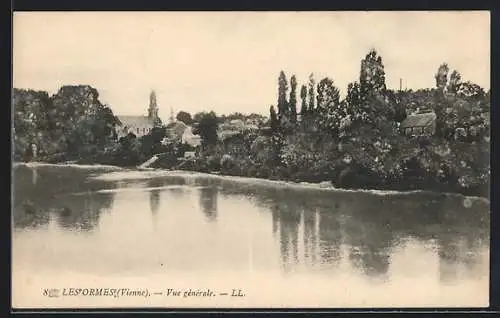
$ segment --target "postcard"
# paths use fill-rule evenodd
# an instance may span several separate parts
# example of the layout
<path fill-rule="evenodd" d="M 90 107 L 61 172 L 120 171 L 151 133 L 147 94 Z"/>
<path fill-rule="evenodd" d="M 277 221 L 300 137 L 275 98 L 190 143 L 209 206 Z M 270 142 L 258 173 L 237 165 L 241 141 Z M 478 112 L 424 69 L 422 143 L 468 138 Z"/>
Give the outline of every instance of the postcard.
<path fill-rule="evenodd" d="M 12 307 L 17 309 L 96 308 L 324 308 L 485 307 L 489 306 L 490 210 L 490 15 L 488 11 L 156 12 L 17 12 L 13 16 L 12 179 Z"/>

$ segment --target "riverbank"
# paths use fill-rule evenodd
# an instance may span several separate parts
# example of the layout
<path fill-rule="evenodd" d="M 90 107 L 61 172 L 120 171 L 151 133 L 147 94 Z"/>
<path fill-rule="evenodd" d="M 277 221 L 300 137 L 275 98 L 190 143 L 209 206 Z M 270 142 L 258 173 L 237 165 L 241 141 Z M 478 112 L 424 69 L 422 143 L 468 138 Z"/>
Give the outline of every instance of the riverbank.
<path fill-rule="evenodd" d="M 219 171 L 205 171 L 152 168 L 123 167 L 96 163 L 94 164 L 83 164 L 73 161 L 69 162 L 52 163 L 38 162 L 14 162 L 12 167 L 19 166 L 35 167 L 40 166 L 48 166 L 71 167 L 84 169 L 87 168 L 98 168 L 110 171 L 104 175 L 92 177 L 103 181 L 136 180 L 164 177 L 197 177 L 201 176 L 225 180 L 229 178 L 234 181 L 252 184 L 257 183 L 262 186 L 302 188 L 324 191 L 347 192 L 351 193 L 355 192 L 366 193 L 383 196 L 388 195 L 429 194 L 437 193 L 449 196 L 462 196 L 474 199 L 489 200 L 489 193 L 486 195 L 477 195 L 473 193 L 454 191 L 439 191 L 428 189 L 419 189 L 407 190 L 397 189 L 397 185 L 392 189 L 378 189 L 348 188 L 336 187 L 333 183 L 328 181 L 316 182 L 309 182 L 297 180 L 274 180 L 267 178 L 241 176 L 226 174 Z"/>
<path fill-rule="evenodd" d="M 323 187 L 332 187 L 336 189 L 341 189 L 357 191 L 397 191 L 401 192 L 424 191 L 443 193 L 456 193 L 468 196 L 484 197 L 489 199 L 489 184 L 478 183 L 461 185 L 460 182 L 454 182 L 446 178 L 438 179 L 424 173 L 420 170 L 413 171 L 407 170 L 404 174 L 382 175 L 361 165 L 338 162 L 331 163 L 330 168 L 317 171 L 298 171 L 279 166 L 271 168 L 265 165 L 252 164 L 249 160 L 239 160 L 228 156 L 226 162 L 223 155 L 220 163 L 217 157 L 206 157 L 183 161 L 176 165 L 160 160 L 156 161 L 151 167 L 161 169 L 191 171 L 214 174 L 215 173 L 225 176 L 250 178 L 293 183 L 294 184 L 304 183 L 311 184 L 317 184 Z"/>

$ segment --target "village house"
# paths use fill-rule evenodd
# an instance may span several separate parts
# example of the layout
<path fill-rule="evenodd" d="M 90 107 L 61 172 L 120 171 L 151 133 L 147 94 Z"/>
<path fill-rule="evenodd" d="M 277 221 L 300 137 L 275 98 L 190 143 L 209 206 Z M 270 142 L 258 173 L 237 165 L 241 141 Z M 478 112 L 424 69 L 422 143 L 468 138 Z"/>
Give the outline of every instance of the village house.
<path fill-rule="evenodd" d="M 180 121 L 170 121 L 166 126 L 166 135 L 163 143 L 180 143 L 182 139 L 182 135 L 183 135 L 188 126 L 184 123 Z"/>
<path fill-rule="evenodd" d="M 166 136 L 162 142 L 163 144 L 174 143 L 184 143 L 189 145 L 194 148 L 201 146 L 201 137 L 193 133 L 192 127 L 180 121 L 172 120 L 166 127 Z"/>
<path fill-rule="evenodd" d="M 137 116 L 119 115 L 117 116 L 121 123 L 121 127 L 117 130 L 118 138 L 124 137 L 130 133 L 134 134 L 136 137 L 140 137 L 149 133 L 150 133 L 153 128 L 158 126 L 159 122 L 158 112 L 158 108 L 156 100 L 156 96 L 153 90 L 150 95 L 150 103 L 148 111 L 148 116 Z"/>
<path fill-rule="evenodd" d="M 401 123 L 399 127 L 401 132 L 408 136 L 430 136 L 434 135 L 436 127 L 436 114 L 431 111 L 425 112 L 419 112 L 412 114 L 408 115 L 406 119 Z"/>
<path fill-rule="evenodd" d="M 118 118 L 122 124 L 121 128 L 119 128 L 118 133 L 118 137 L 122 137 L 127 135 L 132 132 L 136 137 L 140 137 L 149 133 L 154 127 L 154 122 L 149 117 L 145 116 L 127 116 L 119 115 Z"/>
<path fill-rule="evenodd" d="M 188 144 L 191 146 L 196 148 L 197 147 L 201 146 L 201 136 L 197 135 L 194 134 L 191 126 L 187 126 L 183 133 L 181 137 L 181 142 L 184 143 Z"/>

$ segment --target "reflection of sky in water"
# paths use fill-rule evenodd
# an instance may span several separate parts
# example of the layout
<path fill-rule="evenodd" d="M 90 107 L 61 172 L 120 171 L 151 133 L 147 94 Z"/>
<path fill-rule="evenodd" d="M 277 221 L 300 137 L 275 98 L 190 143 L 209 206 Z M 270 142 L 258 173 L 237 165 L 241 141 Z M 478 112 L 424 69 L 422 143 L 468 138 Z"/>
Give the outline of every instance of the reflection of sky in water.
<path fill-rule="evenodd" d="M 303 189 L 297 190 L 242 184 L 219 179 L 175 177 L 120 181 L 89 181 L 86 170 L 51 170 L 39 166 L 35 183 L 32 170 L 18 168 L 16 175 L 14 214 L 14 262 L 22 268 L 30 269 L 35 263 L 38 271 L 71 270 L 76 273 L 103 275 L 154 275 L 165 271 L 188 272 L 203 276 L 215 271 L 236 271 L 242 277 L 272 271 L 282 278 L 305 277 L 322 277 L 326 285 L 348 275 L 361 278 L 360 285 L 372 283 L 383 286 L 405 281 L 430 280 L 439 285 L 458 285 L 466 279 L 481 280 L 488 275 L 488 229 L 489 225 L 488 206 L 480 201 L 447 196 L 436 194 L 381 196 L 364 193 L 341 193 Z M 116 190 L 98 192 L 103 189 Z"/>

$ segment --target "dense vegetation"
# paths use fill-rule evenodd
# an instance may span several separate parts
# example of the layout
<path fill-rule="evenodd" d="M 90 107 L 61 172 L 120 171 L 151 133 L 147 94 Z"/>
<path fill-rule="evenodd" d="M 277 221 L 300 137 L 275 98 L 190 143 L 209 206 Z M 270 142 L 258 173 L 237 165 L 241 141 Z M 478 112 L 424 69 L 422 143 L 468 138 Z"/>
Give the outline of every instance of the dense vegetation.
<path fill-rule="evenodd" d="M 101 104 L 97 90 L 89 86 L 80 86 L 64 86 L 54 95 L 49 97 L 47 93 L 39 91 L 15 89 L 13 93 L 14 129 L 13 155 L 16 160 L 23 160 L 30 157 L 30 144 L 35 143 L 38 147 L 38 153 L 41 158 L 64 158 L 68 160 L 88 156 L 106 148 L 116 137 L 116 126 L 119 125 L 119 121 L 108 106 Z"/>
<path fill-rule="evenodd" d="M 132 134 L 118 140 L 115 131 L 119 121 L 108 107 L 99 102 L 97 90 L 88 86 L 65 86 L 50 98 L 47 93 L 28 90 L 14 90 L 14 155 L 16 160 L 30 160 L 30 142 L 40 147 L 40 160 L 53 161 L 73 160 L 135 167 L 155 154 L 164 153 L 152 167 L 206 171 L 219 171 L 224 174 L 296 181 L 319 182 L 327 181 L 344 188 L 411 189 L 425 189 L 443 191 L 456 191 L 469 194 L 489 196 L 490 155 L 490 93 L 473 83 L 463 80 L 457 71 L 450 72 L 448 65 L 442 63 L 435 75 L 436 87 L 426 89 L 394 91 L 386 88 L 384 66 L 381 57 L 372 49 L 361 62 L 359 81 L 348 84 L 346 98 L 341 97 L 333 79 L 324 78 L 316 82 L 313 73 L 301 87 L 293 74 L 288 82 L 285 72 L 279 73 L 277 104 L 269 106 L 269 119 L 254 114 L 246 115 L 241 113 L 219 116 L 213 112 L 205 112 L 192 115 L 183 111 L 177 113 L 177 119 L 193 127 L 193 131 L 201 136 L 202 144 L 197 157 L 190 160 L 179 160 L 185 151 L 194 149 L 188 145 L 176 142 L 160 143 L 169 134 L 165 127 L 155 128 L 150 134 L 137 138 Z M 436 115 L 435 135 L 430 136 L 411 137 L 403 135 L 399 129 L 400 123 L 417 108 L 433 110 Z M 220 125 L 234 120 L 259 122 L 260 130 L 241 131 L 233 137 L 222 140 L 218 135 Z M 261 127 L 265 119 L 268 128 Z"/>
<path fill-rule="evenodd" d="M 436 75 L 436 87 L 426 90 L 394 92 L 386 88 L 384 68 L 381 57 L 372 51 L 362 60 L 359 82 L 349 83 L 347 95 L 342 101 L 339 97 L 339 91 L 330 78 L 321 79 L 314 90 L 301 88 L 301 122 L 297 124 L 294 93 L 295 81 L 293 75 L 290 81 L 290 97 L 286 99 L 288 88 L 284 72 L 279 75 L 277 113 L 271 105 L 270 116 L 272 121 L 275 161 L 281 174 L 289 178 L 310 179 L 314 181 L 329 179 L 339 187 L 409 189 L 428 189 L 458 191 L 470 193 L 487 193 L 490 174 L 489 155 L 489 120 L 490 96 L 481 87 L 469 82 L 462 82 L 459 73 L 455 71 L 448 75 L 449 70 L 446 64 L 440 66 Z M 436 134 L 430 137 L 408 137 L 401 134 L 397 127 L 415 107 L 432 109 L 436 114 Z M 309 80 L 309 87 L 315 86 L 312 74 Z"/>

